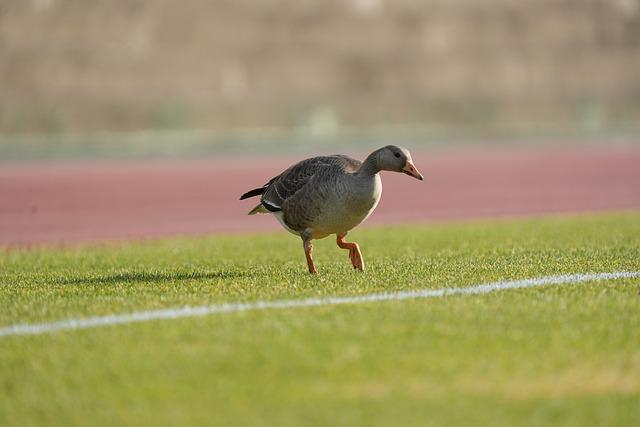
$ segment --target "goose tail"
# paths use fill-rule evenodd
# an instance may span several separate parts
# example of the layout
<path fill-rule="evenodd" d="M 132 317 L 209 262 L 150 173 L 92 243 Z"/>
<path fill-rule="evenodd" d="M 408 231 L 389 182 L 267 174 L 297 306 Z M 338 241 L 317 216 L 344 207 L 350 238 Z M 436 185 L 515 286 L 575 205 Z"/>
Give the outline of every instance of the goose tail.
<path fill-rule="evenodd" d="M 240 198 L 240 200 L 242 200 L 264 194 L 265 190 L 266 192 L 266 187 L 261 187 L 249 191 L 243 194 Z"/>
<path fill-rule="evenodd" d="M 263 214 L 270 213 L 263 205 L 262 203 L 252 209 L 248 214 L 248 215 Z"/>

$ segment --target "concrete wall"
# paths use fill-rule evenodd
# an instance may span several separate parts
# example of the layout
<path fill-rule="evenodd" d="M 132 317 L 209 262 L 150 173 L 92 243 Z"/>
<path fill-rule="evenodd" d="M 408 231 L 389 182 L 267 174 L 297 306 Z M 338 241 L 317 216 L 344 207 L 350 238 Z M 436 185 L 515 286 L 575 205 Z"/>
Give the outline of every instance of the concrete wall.
<path fill-rule="evenodd" d="M 640 0 L 143 0 L 0 0 L 0 132 L 75 132 L 124 131 L 154 128 L 194 128 L 231 129 L 251 127 L 287 127 L 307 125 L 323 130 L 338 126 L 373 126 L 386 125 L 483 126 L 563 124 L 595 127 L 640 122 Z"/>

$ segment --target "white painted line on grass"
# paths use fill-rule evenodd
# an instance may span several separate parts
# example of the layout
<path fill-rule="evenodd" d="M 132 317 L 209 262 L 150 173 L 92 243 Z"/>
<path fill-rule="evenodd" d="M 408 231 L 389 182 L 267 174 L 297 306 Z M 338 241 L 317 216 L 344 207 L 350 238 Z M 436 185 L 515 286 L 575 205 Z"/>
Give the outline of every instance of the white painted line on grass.
<path fill-rule="evenodd" d="M 296 308 L 365 303 L 387 301 L 434 298 L 456 295 L 476 295 L 512 289 L 529 288 L 550 285 L 572 284 L 591 281 L 640 278 L 640 272 L 622 272 L 559 275 L 528 279 L 508 281 L 501 281 L 460 288 L 426 289 L 362 295 L 266 301 L 260 301 L 245 303 L 230 303 L 192 307 L 188 306 L 182 307 L 94 317 L 62 320 L 49 323 L 17 324 L 0 329 L 0 337 L 23 335 L 34 335 L 67 330 L 84 329 L 164 319 L 172 319 L 257 310 Z"/>

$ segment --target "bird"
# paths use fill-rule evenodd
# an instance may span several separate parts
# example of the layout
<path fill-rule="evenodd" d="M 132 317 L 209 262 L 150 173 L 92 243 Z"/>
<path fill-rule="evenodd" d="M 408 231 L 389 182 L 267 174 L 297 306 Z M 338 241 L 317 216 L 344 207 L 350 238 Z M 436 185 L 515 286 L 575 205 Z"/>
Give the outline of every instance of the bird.
<path fill-rule="evenodd" d="M 335 233 L 337 246 L 349 251 L 349 258 L 354 269 L 364 272 L 365 268 L 364 260 L 358 243 L 345 241 L 346 234 L 365 220 L 373 212 L 381 198 L 382 190 L 381 171 L 390 171 L 403 173 L 422 181 L 424 178 L 414 165 L 410 152 L 405 148 L 393 145 L 389 145 L 371 152 L 363 162 L 341 154 L 308 158 L 293 165 L 280 174 L 274 177 L 261 187 L 250 190 L 241 196 L 240 201 L 261 195 L 260 202 L 247 215 L 264 214 L 272 214 L 286 230 L 300 237 L 302 241 L 309 273 L 314 274 L 318 272 L 313 259 L 313 250 L 312 239 L 322 239 Z"/>

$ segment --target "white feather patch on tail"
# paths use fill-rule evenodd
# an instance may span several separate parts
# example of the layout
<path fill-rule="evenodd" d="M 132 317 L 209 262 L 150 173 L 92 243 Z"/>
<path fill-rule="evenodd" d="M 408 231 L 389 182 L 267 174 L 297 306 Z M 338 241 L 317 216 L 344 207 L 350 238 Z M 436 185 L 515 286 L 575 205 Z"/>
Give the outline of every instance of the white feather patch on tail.
<path fill-rule="evenodd" d="M 300 237 L 300 233 L 292 229 L 286 224 L 284 220 L 284 216 L 282 211 L 271 212 L 261 204 L 251 210 L 247 215 L 264 214 L 271 214 L 276 217 L 276 218 L 285 229 L 291 233 Z"/>

